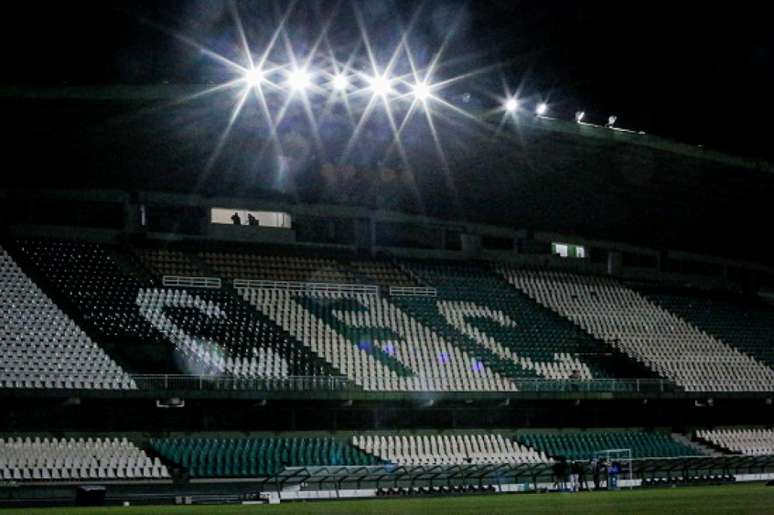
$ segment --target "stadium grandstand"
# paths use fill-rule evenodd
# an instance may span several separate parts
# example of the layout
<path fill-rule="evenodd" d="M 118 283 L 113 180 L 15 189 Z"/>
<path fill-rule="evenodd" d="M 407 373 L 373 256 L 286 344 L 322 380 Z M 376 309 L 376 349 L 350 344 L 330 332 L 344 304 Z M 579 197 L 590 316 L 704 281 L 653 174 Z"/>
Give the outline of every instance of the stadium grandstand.
<path fill-rule="evenodd" d="M 728 497 L 773 500 L 757 486 L 774 480 L 774 268 L 761 225 L 774 219 L 774 167 L 769 160 L 682 143 L 618 125 L 616 115 L 594 124 L 580 111 L 569 115 L 547 97 L 468 86 L 472 58 L 414 64 L 409 28 L 383 65 L 366 32 L 381 18 L 351 1 L 352 31 L 334 36 L 361 40 L 347 61 L 326 37 L 294 54 L 294 17 L 308 8 L 275 2 L 291 29 L 274 22 L 275 36 L 262 58 L 249 52 L 244 63 L 219 46 L 204 47 L 180 31 L 151 27 L 227 70 L 191 67 L 196 80 L 17 85 L 0 81 L 0 111 L 11 131 L 2 154 L 10 164 L 0 191 L 0 508 L 56 508 L 87 505 L 163 505 L 274 504 L 325 501 L 333 512 L 367 512 L 391 505 L 377 498 L 424 498 L 410 513 L 510 513 L 530 493 L 575 493 L 590 506 L 615 490 L 635 490 L 619 510 L 638 513 L 637 496 L 670 495 L 664 487 Z M 253 33 L 244 19 L 264 18 L 237 2 L 222 15 L 238 26 L 239 54 Z M 545 510 L 566 509 L 567 495 L 545 495 Z"/>

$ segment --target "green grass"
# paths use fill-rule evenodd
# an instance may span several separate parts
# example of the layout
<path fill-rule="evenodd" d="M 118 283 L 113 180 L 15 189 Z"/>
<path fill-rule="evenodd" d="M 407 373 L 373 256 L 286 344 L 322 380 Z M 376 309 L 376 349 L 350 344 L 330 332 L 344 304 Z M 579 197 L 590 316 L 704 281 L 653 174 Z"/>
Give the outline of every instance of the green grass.
<path fill-rule="evenodd" d="M 200 514 L 246 514 L 271 515 L 275 514 L 400 515 L 421 515 L 440 514 L 444 515 L 519 514 L 537 515 L 544 514 L 591 514 L 595 515 L 614 514 L 658 515 L 679 514 L 774 514 L 774 488 L 759 484 L 722 486 L 604 492 L 593 492 L 570 494 L 507 495 L 431 498 L 389 499 L 346 501 L 297 502 L 271 506 L 262 505 L 254 506 L 231 505 L 225 506 L 175 506 L 88 508 L 52 508 L 17 510 L 0 510 L 1 515 L 18 512 L 27 515 L 77 515 Z"/>

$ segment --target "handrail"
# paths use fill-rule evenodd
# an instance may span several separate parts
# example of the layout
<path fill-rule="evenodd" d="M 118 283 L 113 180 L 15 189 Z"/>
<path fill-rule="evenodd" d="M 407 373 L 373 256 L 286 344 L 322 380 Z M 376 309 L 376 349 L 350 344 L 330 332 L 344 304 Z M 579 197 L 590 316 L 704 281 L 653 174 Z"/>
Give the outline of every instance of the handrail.
<path fill-rule="evenodd" d="M 373 295 L 377 295 L 379 291 L 378 286 L 370 285 L 339 283 L 327 283 L 284 281 L 233 279 L 233 286 L 237 288 L 267 289 L 306 292 L 325 292 L 348 293 L 359 293 Z"/>
<path fill-rule="evenodd" d="M 173 374 L 143 374 L 130 376 L 139 389 L 200 390 L 218 389 L 284 391 L 353 391 L 364 392 L 363 388 L 344 376 L 317 376 L 257 377 L 216 376 Z M 665 379 L 598 379 L 586 380 L 525 378 L 510 380 L 515 388 L 511 392 L 586 393 L 628 392 L 635 393 L 659 393 L 681 391 Z M 446 378 L 429 378 L 424 378 L 423 383 L 429 385 L 443 385 L 449 383 Z M 486 392 L 486 390 L 459 390 L 463 392 Z M 394 390 L 400 393 L 410 393 L 416 390 Z M 374 393 L 385 393 L 393 390 L 373 390 Z M 506 396 L 509 392 L 499 392 Z M 441 388 L 436 391 L 449 391 Z"/>
<path fill-rule="evenodd" d="M 243 377 L 223 375 L 153 374 L 138 374 L 130 376 L 139 390 L 186 390 L 197 391 L 220 390 L 257 391 L 282 392 L 326 391 L 358 391 L 362 390 L 344 376 L 300 376 L 278 377 Z"/>
<path fill-rule="evenodd" d="M 194 277 L 170 275 L 166 275 L 162 277 L 162 284 L 166 287 L 188 287 L 197 288 L 220 289 L 222 286 L 222 282 L 220 278 L 214 277 Z"/>
<path fill-rule="evenodd" d="M 611 393 L 656 395 L 667 393 L 708 396 L 721 393 L 750 394 L 766 394 L 774 391 L 774 387 L 767 391 L 737 391 L 730 385 L 725 390 L 707 391 L 687 391 L 664 379 L 653 378 L 599 379 L 584 380 L 528 378 L 509 380 L 513 387 L 506 390 L 471 389 L 463 390 L 450 390 L 444 387 L 448 382 L 448 378 L 422 377 L 423 389 L 366 389 L 344 376 L 243 377 L 227 375 L 145 374 L 130 374 L 131 390 L 150 391 L 203 391 L 226 390 L 249 392 L 338 392 L 380 395 L 404 394 L 408 395 L 426 392 L 445 394 L 499 394 L 503 399 L 513 395 L 534 393 L 561 394 L 604 394 Z M 78 378 L 79 389 L 126 389 L 121 380 L 101 375 L 88 375 L 80 374 Z M 58 387 L 44 387 L 38 380 L 6 380 L 4 389 L 45 388 L 54 389 Z"/>
<path fill-rule="evenodd" d="M 413 287 L 389 286 L 389 296 L 412 296 L 433 297 L 437 297 L 437 289 L 430 287 Z"/>

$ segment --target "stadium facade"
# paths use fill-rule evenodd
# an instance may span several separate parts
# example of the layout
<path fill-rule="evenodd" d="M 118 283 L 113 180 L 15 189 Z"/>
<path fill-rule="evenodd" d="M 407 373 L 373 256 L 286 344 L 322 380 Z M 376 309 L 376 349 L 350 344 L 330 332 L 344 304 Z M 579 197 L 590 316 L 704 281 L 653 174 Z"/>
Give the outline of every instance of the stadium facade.
<path fill-rule="evenodd" d="M 0 423 L 1 502 L 72 502 L 77 487 L 86 484 L 106 485 L 111 503 L 131 499 L 216 498 L 228 500 L 511 491 L 555 486 L 555 463 L 606 458 L 622 463 L 621 479 L 629 486 L 767 479 L 774 472 L 774 272 L 752 227 L 769 214 L 770 166 L 627 132 L 549 120 L 522 119 L 518 132 L 460 142 L 460 154 L 481 147 L 463 161 L 450 150 L 448 169 L 413 174 L 380 163 L 368 184 L 359 171 L 309 159 L 278 183 L 262 182 L 257 190 L 238 196 L 244 184 L 227 177 L 249 177 L 237 162 L 235 172 L 185 178 L 180 167 L 171 161 L 197 162 L 196 137 L 177 154 L 158 141 L 143 154 L 146 135 L 123 146 L 115 143 L 148 120 L 111 123 L 116 112 L 102 104 L 96 109 L 94 91 L 73 105 L 92 104 L 98 121 L 73 137 L 92 150 L 80 171 L 56 180 L 57 161 L 74 170 L 84 148 L 55 144 L 46 128 L 40 141 L 58 152 L 30 153 L 30 140 L 9 152 L 26 154 L 17 173 L 2 192 L 0 394 L 6 412 Z M 98 102 L 136 102 L 138 89 L 112 90 Z M 36 118 L 18 109 L 10 113 L 32 130 Z M 50 104 L 41 92 L 30 99 L 35 110 Z M 52 101 L 66 114 L 61 87 Z"/>

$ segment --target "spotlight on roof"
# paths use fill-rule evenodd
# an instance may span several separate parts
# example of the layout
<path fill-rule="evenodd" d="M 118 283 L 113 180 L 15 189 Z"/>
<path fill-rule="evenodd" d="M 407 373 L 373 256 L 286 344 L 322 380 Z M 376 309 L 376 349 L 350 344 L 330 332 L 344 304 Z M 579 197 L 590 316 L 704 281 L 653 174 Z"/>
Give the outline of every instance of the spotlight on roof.
<path fill-rule="evenodd" d="M 259 68 L 251 68 L 244 73 L 243 80 L 251 87 L 258 87 L 265 78 L 263 70 Z"/>
<path fill-rule="evenodd" d="M 547 104 L 543 102 L 543 103 L 538 104 L 536 108 L 536 113 L 539 117 L 543 115 L 547 112 L 548 108 Z"/>
<path fill-rule="evenodd" d="M 304 90 L 309 86 L 311 82 L 311 78 L 310 73 L 303 69 L 298 69 L 291 72 L 288 76 L 288 83 L 292 90 Z"/>
<path fill-rule="evenodd" d="M 429 98 L 430 94 L 430 88 L 428 84 L 424 82 L 419 82 L 412 86 L 413 93 L 416 99 L 421 102 L 425 102 Z"/>
<path fill-rule="evenodd" d="M 585 112 L 583 111 L 576 111 L 575 116 L 575 120 L 577 123 L 581 123 L 583 120 L 585 116 Z"/>
<path fill-rule="evenodd" d="M 514 98 L 508 98 L 505 103 L 504 106 L 505 110 L 509 112 L 515 112 L 518 108 L 518 101 Z"/>
<path fill-rule="evenodd" d="M 332 86 L 335 90 L 340 91 L 344 91 L 348 88 L 349 84 L 349 80 L 344 74 L 338 74 L 333 77 Z"/>
<path fill-rule="evenodd" d="M 608 124 L 607 122 L 606 127 L 610 128 L 614 127 L 615 124 L 617 120 L 617 118 L 615 115 L 611 115 L 608 119 Z"/>
<path fill-rule="evenodd" d="M 385 96 L 392 91 L 391 81 L 385 76 L 381 75 L 376 75 L 378 76 L 371 77 L 368 82 L 369 82 L 370 88 L 375 95 L 381 96 Z"/>

